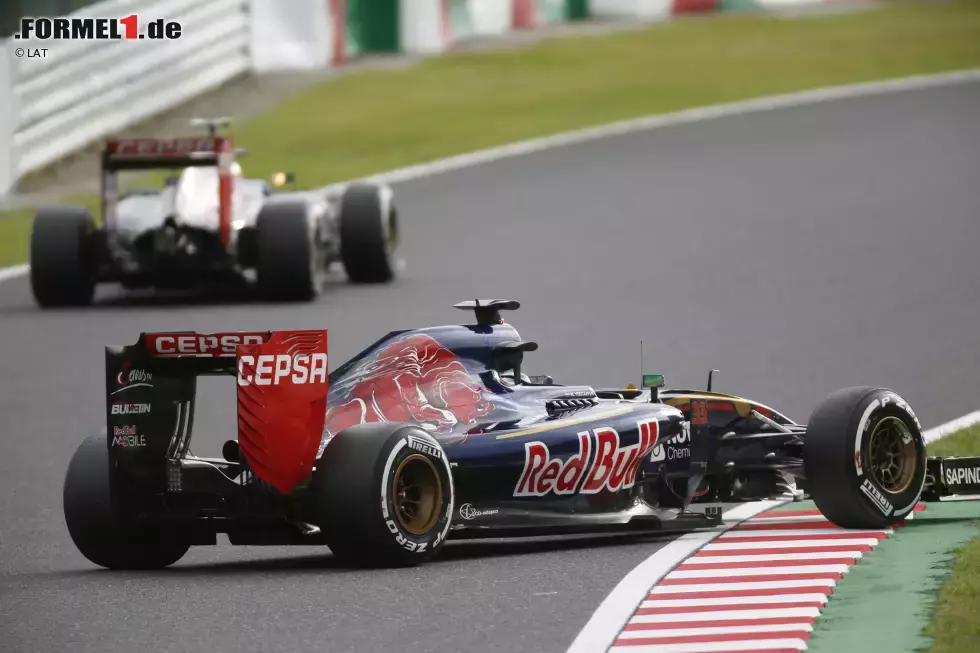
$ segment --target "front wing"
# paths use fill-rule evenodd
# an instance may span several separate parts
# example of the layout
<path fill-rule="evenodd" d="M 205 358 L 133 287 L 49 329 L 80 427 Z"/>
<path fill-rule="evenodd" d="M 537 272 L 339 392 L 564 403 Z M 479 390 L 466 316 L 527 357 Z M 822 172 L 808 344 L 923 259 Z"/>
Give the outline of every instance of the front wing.
<path fill-rule="evenodd" d="M 947 497 L 980 496 L 980 457 L 929 457 L 927 461 L 927 474 L 925 487 L 923 491 L 923 499 L 927 501 L 937 501 Z"/>

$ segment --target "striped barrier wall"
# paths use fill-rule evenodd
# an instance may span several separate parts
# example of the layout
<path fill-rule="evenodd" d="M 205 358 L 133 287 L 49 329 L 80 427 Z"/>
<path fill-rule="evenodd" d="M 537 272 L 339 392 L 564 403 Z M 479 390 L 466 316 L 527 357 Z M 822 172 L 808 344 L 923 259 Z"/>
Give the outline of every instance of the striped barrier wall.
<path fill-rule="evenodd" d="M 394 22 L 399 26 L 390 50 L 411 53 L 437 53 L 447 50 L 455 44 L 473 38 L 494 36 L 516 31 L 533 29 L 543 25 L 584 19 L 589 17 L 588 0 L 497 0 L 490 2 L 483 0 L 402 0 L 391 3 L 391 9 L 398 14 Z"/>
<path fill-rule="evenodd" d="M 672 16 L 681 14 L 774 9 L 790 6 L 821 3 L 829 0 L 328 0 L 337 9 L 336 13 L 347 17 L 346 31 L 360 44 L 359 52 L 400 52 L 418 54 L 432 54 L 445 51 L 472 38 L 487 37 L 536 28 L 546 25 L 590 19 L 613 19 L 651 21 L 668 20 Z"/>

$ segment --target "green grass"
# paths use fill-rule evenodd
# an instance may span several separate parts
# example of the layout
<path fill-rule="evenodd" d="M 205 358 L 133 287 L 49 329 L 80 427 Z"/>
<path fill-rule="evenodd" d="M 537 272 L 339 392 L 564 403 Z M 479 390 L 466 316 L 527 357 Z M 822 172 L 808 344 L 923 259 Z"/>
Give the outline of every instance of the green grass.
<path fill-rule="evenodd" d="M 288 165 L 303 186 L 309 187 L 517 140 L 649 114 L 823 86 L 980 66 L 980 0 L 958 0 L 950 2 L 893 2 L 875 11 L 791 20 L 762 15 L 683 20 L 635 32 L 545 41 L 531 48 L 499 52 L 461 53 L 433 59 L 406 69 L 354 73 L 317 86 L 237 129 L 237 141 L 251 151 L 243 164 L 249 176 L 266 176 Z M 31 210 L 0 219 L 0 265 L 25 261 Z M 94 198 L 80 198 L 85 204 L 94 204 Z"/>
<path fill-rule="evenodd" d="M 959 549 L 951 574 L 942 587 L 935 605 L 931 623 L 925 632 L 935 640 L 928 653 L 975 653 L 980 650 L 980 536 Z M 957 432 L 929 446 L 929 455 L 980 455 L 980 424 Z"/>
<path fill-rule="evenodd" d="M 973 426 L 957 431 L 929 445 L 929 455 L 940 456 L 980 456 L 980 423 Z"/>

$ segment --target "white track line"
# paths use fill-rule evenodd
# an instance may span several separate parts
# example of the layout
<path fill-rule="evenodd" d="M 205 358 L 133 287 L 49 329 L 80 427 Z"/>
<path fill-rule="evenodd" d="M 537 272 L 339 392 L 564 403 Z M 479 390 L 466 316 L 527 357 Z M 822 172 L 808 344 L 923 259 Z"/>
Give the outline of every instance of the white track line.
<path fill-rule="evenodd" d="M 723 564 L 737 567 L 737 563 L 755 562 L 761 560 L 777 562 L 808 562 L 818 559 L 858 559 L 862 557 L 862 552 L 856 550 L 849 552 L 821 552 L 770 554 L 718 556 L 703 556 L 695 555 L 685 561 L 681 567 L 689 568 L 707 564 Z"/>
<path fill-rule="evenodd" d="M 927 444 L 940 439 L 958 430 L 980 423 L 980 410 L 978 410 L 931 429 L 924 431 L 923 436 Z"/>
<path fill-rule="evenodd" d="M 677 594 L 736 592 L 742 590 L 767 590 L 789 588 L 796 588 L 835 587 L 837 582 L 836 578 L 825 577 L 821 578 L 805 578 L 793 580 L 782 580 L 776 581 L 761 579 L 736 582 L 730 582 L 722 584 L 711 582 L 700 584 L 658 584 L 650 590 L 649 596 L 660 598 L 669 598 L 670 595 Z"/>
<path fill-rule="evenodd" d="M 980 81 L 980 69 L 968 69 L 940 74 L 911 76 L 875 82 L 826 87 L 795 93 L 767 96 L 754 99 L 695 108 L 674 113 L 653 115 L 521 141 L 498 147 L 485 149 L 381 173 L 366 178 L 380 183 L 393 184 L 441 174 L 560 147 L 588 142 L 610 137 L 739 115 L 777 110 L 845 99 L 932 88 Z M 0 268 L 0 283 L 27 274 L 27 265 Z M 327 185 L 325 189 L 341 187 L 349 181 Z"/>
<path fill-rule="evenodd" d="M 724 569 L 711 569 L 685 568 L 671 572 L 667 577 L 668 579 L 693 578 L 760 577 L 786 575 L 798 575 L 846 573 L 851 565 L 843 564 L 792 566 L 754 567 L 739 567 L 736 562 Z"/>
<path fill-rule="evenodd" d="M 625 631 L 619 635 L 620 639 L 639 638 L 665 638 L 695 635 L 715 635 L 768 632 L 798 632 L 802 631 L 812 632 L 813 626 L 807 622 L 802 621 L 795 623 L 755 625 L 725 626 L 720 627 L 700 626 L 693 628 L 654 628 Z"/>
<path fill-rule="evenodd" d="M 712 551 L 721 550 L 766 549 L 819 548 L 828 548 L 848 546 L 875 546 L 881 541 L 877 539 L 848 539 L 812 541 L 804 539 L 792 541 L 753 542 L 749 543 L 741 542 L 736 539 L 729 539 L 722 542 L 716 541 L 703 547 L 702 550 Z"/>
<path fill-rule="evenodd" d="M 808 540 L 811 536 L 832 535 L 840 535 L 855 538 L 890 535 L 893 531 L 889 529 L 873 530 L 845 529 L 834 526 L 830 528 L 820 529 L 750 530 L 732 530 L 725 532 L 721 539 L 728 541 L 733 540 L 752 538 L 763 538 L 773 541 L 787 540 L 791 537 L 800 540 Z M 821 541 L 833 541 L 832 537 Z"/>
<path fill-rule="evenodd" d="M 380 174 L 369 178 L 382 183 L 397 183 L 435 175 L 564 146 L 572 145 L 620 135 L 743 114 L 761 112 L 831 101 L 980 81 L 980 69 L 970 69 L 939 74 L 911 76 L 869 83 L 826 87 L 795 93 L 767 96 L 754 99 L 695 108 L 674 113 L 652 115 L 518 142 L 507 145 L 464 154 Z"/>
<path fill-rule="evenodd" d="M 0 283 L 26 275 L 29 271 L 29 264 L 21 264 L 4 268 L 0 268 Z"/>
<path fill-rule="evenodd" d="M 745 605 L 743 609 L 733 609 L 692 613 L 688 612 L 635 615 L 629 623 L 675 623 L 713 621 L 723 621 L 772 618 L 815 618 L 819 616 L 820 608 L 816 607 L 754 609 L 749 605 Z"/>
<path fill-rule="evenodd" d="M 730 597 L 704 597 L 684 599 L 669 599 L 659 598 L 646 600 L 641 603 L 641 608 L 671 608 L 698 607 L 714 605 L 721 606 L 737 605 L 741 608 L 749 609 L 751 604 L 780 604 L 826 602 L 827 594 L 805 593 L 800 594 L 788 594 Z M 692 617 L 702 613 L 689 613 Z"/>
<path fill-rule="evenodd" d="M 806 650 L 806 642 L 801 639 L 767 639 L 759 640 L 731 642 L 711 642 L 684 644 L 653 644 L 646 646 L 619 646 L 612 650 L 617 652 L 630 653 L 714 653 L 777 650 L 781 651 L 789 649 Z"/>

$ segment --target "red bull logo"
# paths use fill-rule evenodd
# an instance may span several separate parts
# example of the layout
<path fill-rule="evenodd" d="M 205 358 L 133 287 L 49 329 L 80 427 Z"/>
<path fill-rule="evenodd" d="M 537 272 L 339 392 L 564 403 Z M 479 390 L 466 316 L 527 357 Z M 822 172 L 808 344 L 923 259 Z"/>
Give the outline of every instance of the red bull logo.
<path fill-rule="evenodd" d="M 326 416 L 327 435 L 335 435 L 344 429 L 357 424 L 383 421 L 416 423 L 430 432 L 443 434 L 452 432 L 456 427 L 468 425 L 492 411 L 495 406 L 483 397 L 484 388 L 476 383 L 457 356 L 430 336 L 413 334 L 389 344 L 374 358 L 355 373 L 356 379 L 343 403 L 329 409 Z"/>
<path fill-rule="evenodd" d="M 579 494 L 596 494 L 604 490 L 615 492 L 633 487 L 639 466 L 645 456 L 652 451 L 659 437 L 659 423 L 654 419 L 637 422 L 638 440 L 635 444 L 622 446 L 618 432 L 611 427 L 602 427 L 578 433 L 578 452 L 564 460 L 553 456 L 545 443 L 538 441 L 525 443 L 525 465 L 519 481 L 513 493 L 514 497 L 536 497 L 545 496 L 552 492 L 558 495 L 574 494 L 578 488 Z M 589 466 L 590 451 L 595 451 L 594 458 Z"/>

